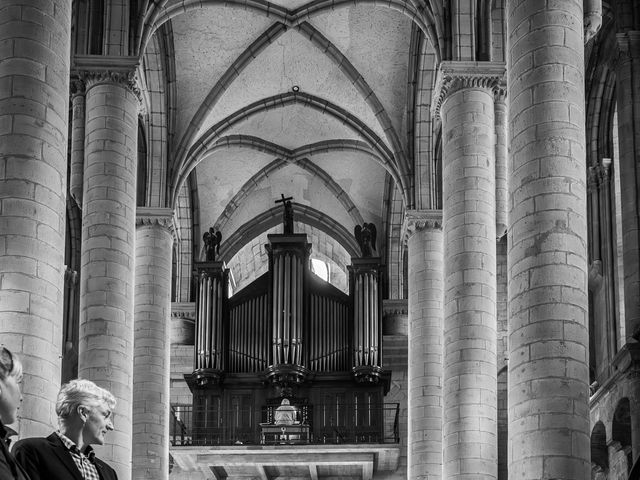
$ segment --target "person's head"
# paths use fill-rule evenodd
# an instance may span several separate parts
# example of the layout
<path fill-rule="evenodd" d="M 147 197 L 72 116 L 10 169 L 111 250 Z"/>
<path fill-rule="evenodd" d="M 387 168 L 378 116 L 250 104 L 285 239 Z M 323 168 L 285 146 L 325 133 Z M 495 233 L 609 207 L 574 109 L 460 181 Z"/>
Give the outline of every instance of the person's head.
<path fill-rule="evenodd" d="M 16 421 L 17 410 L 22 399 L 20 388 L 20 383 L 22 379 L 22 365 L 17 357 L 4 347 L 0 347 L 0 419 L 4 423 L 10 424 Z"/>
<path fill-rule="evenodd" d="M 286 398 L 285 398 L 281 401 L 281 405 L 290 405 L 290 401 Z"/>
<path fill-rule="evenodd" d="M 108 391 L 98 386 L 89 380 L 77 379 L 64 384 L 59 392 L 56 404 L 56 411 L 61 427 L 72 427 L 77 426 L 82 429 L 83 441 L 85 445 L 95 444 L 104 445 L 106 432 L 113 430 L 112 413 L 116 403 L 114 396 Z"/>

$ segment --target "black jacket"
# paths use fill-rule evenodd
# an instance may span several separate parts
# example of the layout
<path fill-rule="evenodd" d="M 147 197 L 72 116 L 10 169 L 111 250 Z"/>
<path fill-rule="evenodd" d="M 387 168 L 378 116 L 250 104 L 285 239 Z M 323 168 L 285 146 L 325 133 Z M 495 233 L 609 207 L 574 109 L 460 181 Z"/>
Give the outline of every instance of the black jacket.
<path fill-rule="evenodd" d="M 24 470 L 16 461 L 13 455 L 9 451 L 8 446 L 6 442 L 7 438 L 7 431 L 0 420 L 0 479 L 5 480 L 29 480 L 29 478 Z"/>
<path fill-rule="evenodd" d="M 46 438 L 31 438 L 18 441 L 13 450 L 14 455 L 32 480 L 83 480 L 82 476 L 69 452 L 57 434 L 53 433 Z M 101 480 L 117 480 L 117 476 L 114 470 L 104 462 L 95 457 L 94 463 L 100 476 Z"/>

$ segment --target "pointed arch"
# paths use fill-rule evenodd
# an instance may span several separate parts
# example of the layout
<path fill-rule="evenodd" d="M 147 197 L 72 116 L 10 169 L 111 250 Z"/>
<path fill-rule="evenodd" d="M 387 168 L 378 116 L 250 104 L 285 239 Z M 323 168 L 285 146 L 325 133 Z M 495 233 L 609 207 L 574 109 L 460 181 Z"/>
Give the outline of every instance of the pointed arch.
<path fill-rule="evenodd" d="M 289 27 L 295 26 L 315 16 L 337 8 L 361 4 L 392 9 L 406 16 L 421 29 L 439 51 L 438 46 L 442 37 L 441 29 L 438 25 L 437 16 L 432 9 L 414 5 L 414 0 L 390 0 L 381 4 L 376 0 L 317 0 L 295 10 L 290 10 L 278 5 L 262 0 L 184 0 L 177 4 L 166 6 L 166 0 L 159 4 L 155 4 L 148 8 L 139 26 L 139 31 L 136 36 L 138 40 L 136 51 L 141 54 L 156 29 L 173 18 L 188 11 L 218 5 L 256 12 L 275 19 Z"/>
<path fill-rule="evenodd" d="M 255 190 L 262 179 L 267 178 L 275 172 L 292 162 L 280 158 L 273 161 L 254 175 L 243 185 L 229 202 L 217 220 L 215 221 L 214 228 L 223 231 L 227 223 L 237 209 L 248 196 Z M 347 192 L 334 181 L 329 174 L 306 158 L 301 158 L 294 163 L 304 170 L 319 178 L 327 188 L 335 197 L 349 215 L 354 223 L 354 225 L 359 225 L 364 222 L 363 218 L 359 211 Z"/>
<path fill-rule="evenodd" d="M 264 232 L 282 222 L 282 209 L 278 207 L 273 207 L 252 219 L 236 230 L 233 235 L 226 239 L 220 249 L 220 261 L 228 261 L 249 241 Z M 312 207 L 298 204 L 293 204 L 295 220 L 317 228 L 336 240 L 353 257 L 360 256 L 359 248 L 355 239 L 343 226 L 328 216 Z"/>

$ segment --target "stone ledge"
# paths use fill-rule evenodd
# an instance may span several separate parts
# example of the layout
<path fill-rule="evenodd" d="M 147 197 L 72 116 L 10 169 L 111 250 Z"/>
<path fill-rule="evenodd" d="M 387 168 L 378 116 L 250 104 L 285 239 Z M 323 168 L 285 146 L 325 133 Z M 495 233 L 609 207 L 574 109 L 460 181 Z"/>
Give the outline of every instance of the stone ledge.
<path fill-rule="evenodd" d="M 640 375 L 640 343 L 626 343 L 613 359 L 611 363 L 613 371 L 609 378 L 598 388 L 596 392 L 591 395 L 589 401 L 591 407 L 597 403 L 601 398 L 624 377 L 629 376 L 635 376 Z"/>

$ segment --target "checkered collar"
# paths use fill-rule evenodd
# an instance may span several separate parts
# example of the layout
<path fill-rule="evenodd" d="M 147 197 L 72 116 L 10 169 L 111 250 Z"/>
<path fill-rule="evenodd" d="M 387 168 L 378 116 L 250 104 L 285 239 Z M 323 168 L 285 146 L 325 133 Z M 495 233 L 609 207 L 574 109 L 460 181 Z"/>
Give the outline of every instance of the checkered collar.
<path fill-rule="evenodd" d="M 57 431 L 56 433 L 66 448 L 70 451 L 76 453 L 81 453 L 89 459 L 92 463 L 94 462 L 95 454 L 92 447 L 89 445 L 85 448 L 83 452 L 81 452 L 75 443 L 60 431 Z"/>

